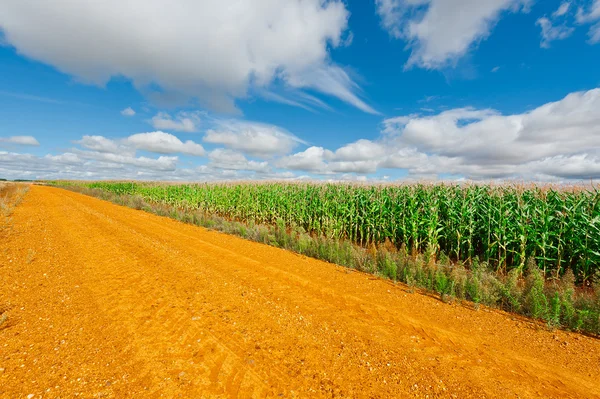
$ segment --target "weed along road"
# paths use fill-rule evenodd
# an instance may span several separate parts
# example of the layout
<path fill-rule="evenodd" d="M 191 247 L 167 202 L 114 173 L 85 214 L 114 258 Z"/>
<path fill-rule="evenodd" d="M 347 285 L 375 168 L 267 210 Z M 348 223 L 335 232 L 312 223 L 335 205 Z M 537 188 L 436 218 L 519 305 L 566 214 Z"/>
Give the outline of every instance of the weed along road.
<path fill-rule="evenodd" d="M 554 331 L 519 317 L 487 309 L 476 310 L 413 292 L 405 286 L 277 249 L 55 188 L 33 186 L 12 215 L 12 226 L 0 232 L 0 305 L 6 308 L 7 321 L 0 327 L 0 398 L 207 398 L 318 397 L 378 398 L 600 398 L 600 340 L 573 333 Z"/>

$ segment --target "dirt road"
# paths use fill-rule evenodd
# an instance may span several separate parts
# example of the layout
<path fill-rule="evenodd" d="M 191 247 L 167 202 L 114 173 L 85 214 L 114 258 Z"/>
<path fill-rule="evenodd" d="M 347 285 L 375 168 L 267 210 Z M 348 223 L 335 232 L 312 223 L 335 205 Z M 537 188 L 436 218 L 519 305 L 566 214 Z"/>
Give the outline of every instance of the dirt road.
<path fill-rule="evenodd" d="M 121 398 L 304 397 L 401 398 L 407 397 L 504 398 L 573 398 L 600 397 L 600 340 L 560 331 L 552 332 L 520 318 L 498 312 L 445 304 L 435 298 L 407 291 L 406 287 L 291 253 L 54 188 L 33 186 L 13 215 L 13 228 L 0 233 L 0 306 L 8 307 L 6 322 L 0 328 L 0 398 Z"/>

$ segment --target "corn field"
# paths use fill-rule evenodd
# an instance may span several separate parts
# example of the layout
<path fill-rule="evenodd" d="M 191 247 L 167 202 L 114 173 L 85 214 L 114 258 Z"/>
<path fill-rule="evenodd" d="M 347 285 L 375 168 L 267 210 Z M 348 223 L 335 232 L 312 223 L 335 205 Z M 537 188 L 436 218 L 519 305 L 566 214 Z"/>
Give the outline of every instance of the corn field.
<path fill-rule="evenodd" d="M 347 239 L 364 246 L 389 242 L 398 247 L 404 246 L 413 253 L 425 253 L 436 258 L 443 254 L 453 260 L 469 264 L 476 259 L 501 272 L 517 269 L 522 271 L 530 257 L 549 276 L 559 276 L 570 268 L 581 282 L 589 281 L 600 267 L 600 192 L 593 190 L 558 190 L 551 188 L 510 186 L 407 185 L 397 186 L 362 186 L 338 184 L 299 184 L 265 183 L 170 185 L 139 183 L 94 182 L 79 184 L 91 188 L 102 189 L 116 194 L 139 195 L 146 200 L 204 212 L 247 223 L 264 224 L 284 223 L 288 227 L 299 227 L 312 234 L 338 239 Z"/>

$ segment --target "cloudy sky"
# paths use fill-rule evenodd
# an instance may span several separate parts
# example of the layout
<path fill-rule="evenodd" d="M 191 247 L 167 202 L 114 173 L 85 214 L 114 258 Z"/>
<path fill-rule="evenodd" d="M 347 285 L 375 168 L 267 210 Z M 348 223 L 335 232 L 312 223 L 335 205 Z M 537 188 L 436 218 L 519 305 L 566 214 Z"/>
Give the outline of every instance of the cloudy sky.
<path fill-rule="evenodd" d="M 600 0 L 103 0 L 0 0 L 0 178 L 134 179 L 200 181 L 230 179 L 285 179 L 364 180 L 443 179 L 572 181 L 600 178 Z"/>

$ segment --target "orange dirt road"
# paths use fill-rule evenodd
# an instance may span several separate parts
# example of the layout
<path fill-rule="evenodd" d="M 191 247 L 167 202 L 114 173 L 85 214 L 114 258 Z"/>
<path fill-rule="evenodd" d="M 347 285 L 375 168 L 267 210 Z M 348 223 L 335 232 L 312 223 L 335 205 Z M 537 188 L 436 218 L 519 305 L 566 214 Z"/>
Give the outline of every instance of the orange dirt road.
<path fill-rule="evenodd" d="M 264 397 L 433 398 L 600 398 L 600 340 L 576 334 L 546 330 L 543 326 L 500 312 L 445 304 L 433 297 L 407 291 L 407 287 L 298 255 L 55 188 L 32 186 L 24 201 L 14 210 L 12 227 L 0 232 L 0 305 L 8 309 L 6 322 L 0 328 L 0 398 L 260 398 Z"/>

